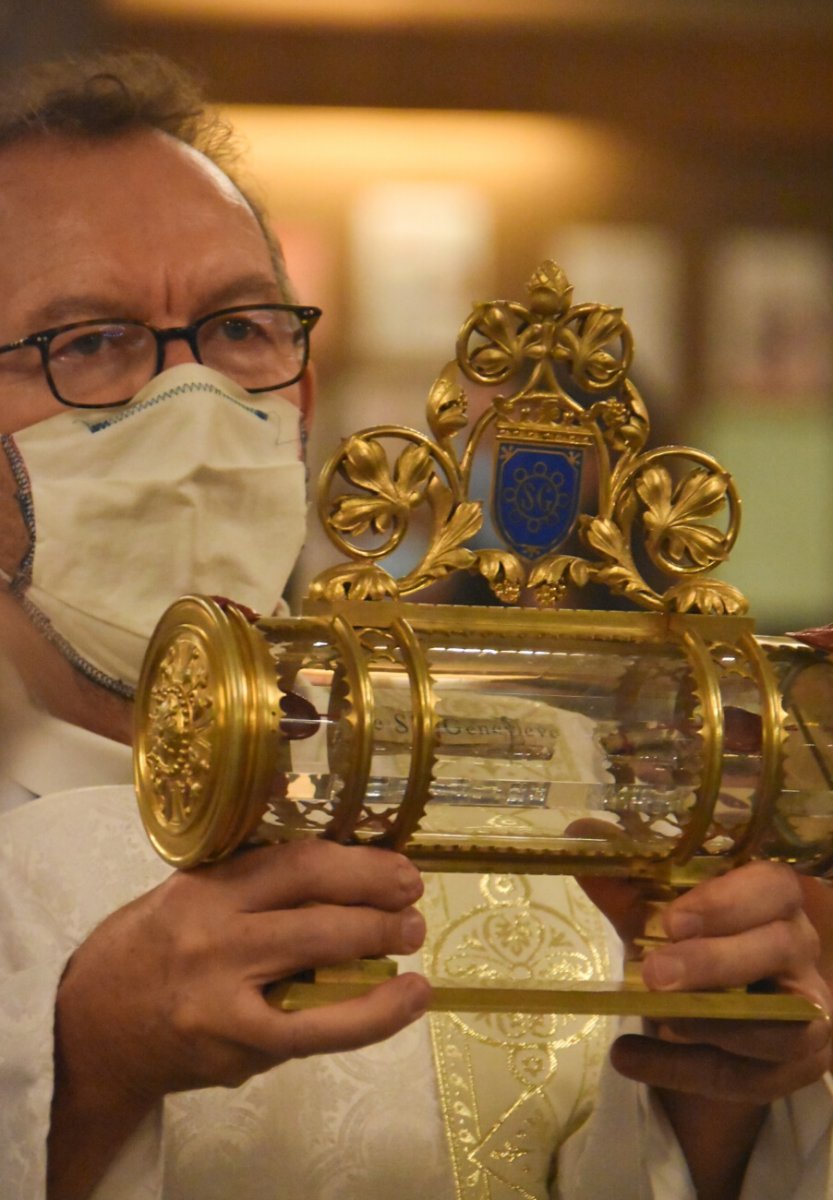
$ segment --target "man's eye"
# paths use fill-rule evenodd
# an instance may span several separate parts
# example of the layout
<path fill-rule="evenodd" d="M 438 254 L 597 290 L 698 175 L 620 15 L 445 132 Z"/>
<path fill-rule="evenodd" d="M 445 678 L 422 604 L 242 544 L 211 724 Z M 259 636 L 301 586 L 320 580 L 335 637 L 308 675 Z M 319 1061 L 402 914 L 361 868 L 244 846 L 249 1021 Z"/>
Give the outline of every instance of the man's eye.
<path fill-rule="evenodd" d="M 107 329 L 91 329 L 74 333 L 54 342 L 51 348 L 52 357 L 60 357 L 65 359 L 78 358 L 91 358 L 109 350 L 119 350 L 125 341 L 124 330 L 116 328 Z"/>
<path fill-rule="evenodd" d="M 91 332 L 75 338 L 63 348 L 64 353 L 77 355 L 81 357 L 90 357 L 99 352 L 106 341 L 111 340 L 102 332 Z"/>
<path fill-rule="evenodd" d="M 221 327 L 221 332 L 224 337 L 231 341 L 243 341 L 257 336 L 260 331 L 257 325 L 250 320 L 239 318 L 234 318 L 225 320 Z"/>

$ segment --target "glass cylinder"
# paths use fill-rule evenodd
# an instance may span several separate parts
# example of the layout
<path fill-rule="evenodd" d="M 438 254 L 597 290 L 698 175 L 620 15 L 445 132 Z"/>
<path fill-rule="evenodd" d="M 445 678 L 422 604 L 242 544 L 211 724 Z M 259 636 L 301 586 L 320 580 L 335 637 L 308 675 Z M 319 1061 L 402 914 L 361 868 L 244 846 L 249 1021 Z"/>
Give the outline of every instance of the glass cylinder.
<path fill-rule="evenodd" d="M 430 869 L 628 874 L 688 883 L 752 856 L 774 857 L 819 874 L 830 869 L 833 834 L 833 675 L 828 657 L 793 641 L 756 639 L 746 618 L 469 608 L 384 602 L 352 602 L 296 618 L 264 618 L 194 596 L 177 602 L 163 618 L 152 640 L 137 697 L 136 780 L 145 823 L 159 852 L 178 865 L 220 857 L 244 842 L 315 836 L 397 847 Z M 203 748 L 182 771 L 184 744 Z M 178 775 L 169 768 L 173 741 L 179 746 Z"/>

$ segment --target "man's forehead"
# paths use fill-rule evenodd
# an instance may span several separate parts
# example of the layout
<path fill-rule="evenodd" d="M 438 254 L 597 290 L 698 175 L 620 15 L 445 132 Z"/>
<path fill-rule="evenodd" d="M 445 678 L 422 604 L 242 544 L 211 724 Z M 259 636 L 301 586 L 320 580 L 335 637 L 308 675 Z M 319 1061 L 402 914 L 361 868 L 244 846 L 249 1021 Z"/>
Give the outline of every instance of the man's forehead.
<path fill-rule="evenodd" d="M 170 147 L 174 152 L 178 152 L 200 172 L 213 182 L 224 195 L 231 199 L 248 205 L 239 188 L 220 166 L 199 150 L 194 147 L 182 142 L 163 131 L 152 130 L 151 135 Z"/>
<path fill-rule="evenodd" d="M 41 194 L 55 186 L 63 188 L 87 173 L 94 174 L 98 185 L 103 191 L 109 179 L 120 180 L 122 173 L 101 171 L 107 163 L 135 164 L 134 172 L 146 180 L 149 189 L 159 188 L 163 173 L 173 170 L 182 178 L 191 177 L 194 186 L 207 185 L 225 200 L 248 207 L 247 202 L 232 179 L 204 153 L 160 130 L 148 129 L 133 131 L 111 137 L 93 138 L 56 133 L 33 133 L 0 149 L 0 178 L 11 190 L 5 194 L 13 196 L 26 192 Z M 158 178 L 152 174 L 154 169 L 160 173 Z"/>
<path fill-rule="evenodd" d="M 280 299 L 275 269 L 261 223 L 234 183 L 204 155 L 158 131 L 143 131 L 123 137 L 94 140 L 39 134 L 0 150 L 0 292 L 7 300 L 0 321 L 0 341 L 10 341 L 34 329 L 102 313 L 134 316 L 152 323 L 186 321 L 211 307 L 217 292 L 232 293 L 226 304 Z M 69 315 L 54 316 L 50 308 L 71 302 Z M 237 287 L 236 279 L 261 279 L 257 287 Z"/>

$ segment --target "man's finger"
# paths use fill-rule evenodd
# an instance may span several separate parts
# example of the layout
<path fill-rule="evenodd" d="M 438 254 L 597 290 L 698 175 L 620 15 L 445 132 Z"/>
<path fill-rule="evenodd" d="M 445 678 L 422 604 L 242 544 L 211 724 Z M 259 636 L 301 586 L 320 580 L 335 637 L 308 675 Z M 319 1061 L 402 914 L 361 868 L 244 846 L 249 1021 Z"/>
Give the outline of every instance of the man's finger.
<path fill-rule="evenodd" d="M 414 953 L 422 945 L 425 934 L 425 921 L 421 914 L 413 907 L 394 913 L 363 906 L 312 905 L 299 909 L 250 915 L 236 921 L 234 955 L 247 977 L 262 985 L 317 966 L 334 965 L 353 959 Z"/>
<path fill-rule="evenodd" d="M 662 1022 L 657 1028 L 657 1037 L 675 1044 L 709 1045 L 737 1056 L 774 1063 L 795 1061 L 824 1051 L 830 1041 L 830 1022 L 824 1019 L 804 1023 L 792 1022 L 742 1021 L 681 1019 Z"/>
<path fill-rule="evenodd" d="M 663 917 L 667 933 L 674 940 L 705 936 L 725 936 L 780 920 L 791 920 L 802 908 L 802 895 L 797 877 L 791 869 L 781 864 L 759 862 L 748 864 L 698 885 L 669 904 Z"/>
<path fill-rule="evenodd" d="M 407 858 L 395 852 L 371 847 L 346 847 L 323 839 L 311 838 L 283 845 L 272 845 L 242 852 L 223 862 L 198 870 L 234 886 L 239 906 L 252 911 L 295 907 L 307 903 L 362 904 L 394 911 L 413 903 L 422 895 L 423 887 L 419 871 Z"/>
<path fill-rule="evenodd" d="M 656 990 L 696 990 L 718 988 L 742 987 L 761 979 L 776 978 L 795 985 L 809 984 L 811 998 L 816 999 L 822 985 L 813 968 L 818 950 L 817 936 L 807 918 L 794 920 L 780 920 L 731 936 L 694 938 L 659 947 L 647 955 L 642 970 L 643 980 L 649 988 Z"/>
<path fill-rule="evenodd" d="M 322 1053 L 346 1051 L 388 1038 L 424 1014 L 430 1003 L 431 989 L 426 979 L 416 973 L 406 973 L 372 988 L 361 997 L 292 1013 L 284 1013 L 269 1006 L 266 1001 L 252 995 L 244 1009 L 238 1013 L 239 1021 L 237 1028 L 251 1047 L 270 1056 L 275 1062 Z"/>
<path fill-rule="evenodd" d="M 733 1055 L 711 1046 L 699 1045 L 691 1046 L 677 1045 L 637 1035 L 624 1035 L 614 1043 L 611 1052 L 612 1065 L 623 1075 L 652 1087 L 701 1096 L 709 1099 L 765 1105 L 817 1080 L 827 1068 L 827 1054 L 821 1053 L 786 1063 L 775 1064 Z"/>

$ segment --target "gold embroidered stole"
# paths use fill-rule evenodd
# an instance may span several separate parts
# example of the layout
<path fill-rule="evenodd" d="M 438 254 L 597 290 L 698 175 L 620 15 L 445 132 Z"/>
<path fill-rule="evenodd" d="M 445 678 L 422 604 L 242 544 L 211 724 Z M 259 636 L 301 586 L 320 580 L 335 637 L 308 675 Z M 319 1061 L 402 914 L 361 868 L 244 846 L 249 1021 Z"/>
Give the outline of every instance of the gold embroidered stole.
<path fill-rule="evenodd" d="M 459 1200 L 546 1200 L 554 1156 L 559 1145 L 589 1115 L 608 1042 L 608 1021 L 598 1016 L 477 1014 L 433 1014 L 430 1022 L 441 1104 Z M 534 983 L 542 987 L 610 976 L 609 938 L 601 917 L 572 879 L 555 876 L 437 874 L 427 877 L 423 906 L 429 932 L 423 954 L 426 973 L 436 982 L 458 985 Z"/>

